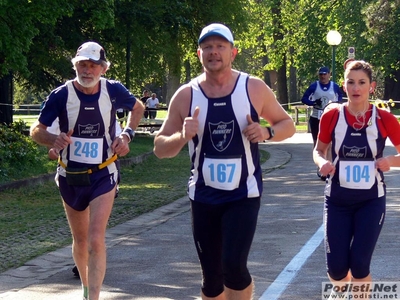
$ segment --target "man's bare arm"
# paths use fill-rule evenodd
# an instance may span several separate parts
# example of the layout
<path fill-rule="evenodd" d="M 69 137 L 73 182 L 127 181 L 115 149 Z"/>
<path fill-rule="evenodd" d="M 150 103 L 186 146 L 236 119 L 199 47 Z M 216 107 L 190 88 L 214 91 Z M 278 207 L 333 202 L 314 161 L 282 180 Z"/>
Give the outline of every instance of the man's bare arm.
<path fill-rule="evenodd" d="M 292 136 L 296 130 L 293 120 L 287 112 L 283 108 L 276 99 L 276 98 L 272 90 L 259 78 L 251 77 L 249 81 L 249 93 L 251 101 L 260 116 L 268 122 L 273 129 L 275 134 L 272 140 L 275 141 L 281 141 Z M 260 126 L 260 130 L 261 140 L 268 139 L 270 136 L 267 128 Z"/>
<path fill-rule="evenodd" d="M 34 141 L 40 145 L 42 145 L 50 148 L 53 147 L 55 141 L 57 137 L 57 135 L 50 133 L 47 131 L 47 127 L 38 121 L 35 121 L 30 128 L 30 135 Z"/>
<path fill-rule="evenodd" d="M 140 100 L 141 99 L 137 99 L 132 111 L 129 112 L 127 120 L 127 127 L 128 125 L 131 129 L 135 130 L 139 124 L 140 121 L 143 116 L 143 113 L 145 108 L 143 104 Z"/>
<path fill-rule="evenodd" d="M 154 154 L 159 158 L 168 158 L 176 156 L 188 141 L 194 137 L 197 133 L 198 125 L 197 119 L 193 121 L 193 117 L 187 117 L 190 108 L 191 92 L 190 87 L 186 85 L 180 88 L 174 95 L 171 100 L 166 119 L 165 120 L 154 140 Z"/>

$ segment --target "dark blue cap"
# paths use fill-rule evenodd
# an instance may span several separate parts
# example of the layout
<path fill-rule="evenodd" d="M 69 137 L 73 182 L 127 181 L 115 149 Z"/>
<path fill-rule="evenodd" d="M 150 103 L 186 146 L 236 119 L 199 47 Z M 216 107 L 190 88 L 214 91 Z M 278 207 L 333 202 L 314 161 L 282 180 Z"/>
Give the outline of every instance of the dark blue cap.
<path fill-rule="evenodd" d="M 319 74 L 325 74 L 330 73 L 330 69 L 328 67 L 324 66 L 325 67 L 321 67 L 319 70 Z"/>

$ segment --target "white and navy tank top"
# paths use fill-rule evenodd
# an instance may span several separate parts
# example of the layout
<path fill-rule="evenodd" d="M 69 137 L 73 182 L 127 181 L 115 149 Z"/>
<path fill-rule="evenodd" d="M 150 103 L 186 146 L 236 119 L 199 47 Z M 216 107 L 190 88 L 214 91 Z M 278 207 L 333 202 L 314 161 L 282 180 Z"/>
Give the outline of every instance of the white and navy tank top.
<path fill-rule="evenodd" d="M 380 197 L 385 196 L 384 174 L 375 167 L 376 159 L 382 157 L 386 138 L 385 140 L 380 133 L 377 124 L 377 113 L 376 108 L 373 104 L 371 117 L 367 122 L 366 126 L 358 130 L 349 124 L 347 122 L 343 105 L 341 105 L 336 126 L 332 134 L 332 155 L 336 170 L 333 178 L 329 178 L 325 190 L 325 195 L 333 201 L 343 201 L 348 204 Z"/>
<path fill-rule="evenodd" d="M 192 116 L 197 105 L 200 109 L 198 134 L 189 143 L 189 152 L 192 164 L 191 173 L 188 185 L 189 198 L 196 201 L 213 204 L 228 202 L 247 198 L 260 197 L 262 192 L 262 178 L 258 145 L 249 142 L 242 132 L 248 125 L 246 116 L 250 115 L 255 123 L 259 121 L 258 115 L 250 101 L 247 90 L 248 74 L 240 73 L 232 93 L 220 98 L 208 98 L 199 85 L 198 78 L 193 79 L 190 84 L 192 88 L 192 96 L 190 110 Z"/>
<path fill-rule="evenodd" d="M 312 100 L 314 101 L 317 99 L 321 99 L 321 106 L 324 107 L 331 101 L 332 102 L 337 102 L 338 100 L 337 94 L 335 92 L 334 88 L 334 84 L 331 80 L 328 85 L 323 85 L 318 81 L 317 80 L 316 89 L 312 96 Z M 323 111 L 324 110 L 319 110 L 315 108 L 314 107 L 311 116 L 312 117 L 320 119 L 322 115 Z"/>
<path fill-rule="evenodd" d="M 96 101 L 87 101 L 88 98 L 83 97 L 79 98 L 73 85 L 73 81 L 69 81 L 65 84 L 68 90 L 68 98 L 66 104 L 66 108 L 60 118 L 60 123 L 64 128 L 60 129 L 66 133 L 69 129 L 73 129 L 73 133 L 71 137 L 72 143 L 60 153 L 62 161 L 69 167 L 89 167 L 96 166 L 111 158 L 113 154 L 110 146 L 115 136 L 115 131 L 114 120 L 116 111 L 110 99 L 106 84 L 106 79 L 101 78 L 100 83 L 100 92 Z M 116 165 L 113 163 L 108 166 L 108 173 L 112 173 L 116 171 Z M 60 175 L 64 175 L 64 168 L 59 168 Z"/>

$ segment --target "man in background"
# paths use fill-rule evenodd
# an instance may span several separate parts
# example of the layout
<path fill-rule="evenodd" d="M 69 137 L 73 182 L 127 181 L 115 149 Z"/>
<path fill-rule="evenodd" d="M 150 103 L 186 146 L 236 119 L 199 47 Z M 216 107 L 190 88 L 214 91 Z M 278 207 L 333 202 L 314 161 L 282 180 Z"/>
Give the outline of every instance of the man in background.
<path fill-rule="evenodd" d="M 311 132 L 313 140 L 313 149 L 315 147 L 319 130 L 319 125 L 320 119 L 324 109 L 329 103 L 334 102 L 342 102 L 342 98 L 343 96 L 342 91 L 337 84 L 330 80 L 331 75 L 329 67 L 324 66 L 319 69 L 318 74 L 318 80 L 314 82 L 308 87 L 303 96 L 301 100 L 306 105 L 313 107 L 312 112 L 309 119 L 309 125 Z M 325 181 L 326 177 L 320 175 L 319 169 L 317 169 L 317 175 L 321 180 Z"/>
<path fill-rule="evenodd" d="M 147 110 L 146 104 L 148 97 L 149 99 L 149 94 L 148 90 L 144 90 L 143 93 L 143 95 L 140 99 L 145 107 L 144 114 L 144 118 L 147 119 L 149 115 L 148 108 Z"/>

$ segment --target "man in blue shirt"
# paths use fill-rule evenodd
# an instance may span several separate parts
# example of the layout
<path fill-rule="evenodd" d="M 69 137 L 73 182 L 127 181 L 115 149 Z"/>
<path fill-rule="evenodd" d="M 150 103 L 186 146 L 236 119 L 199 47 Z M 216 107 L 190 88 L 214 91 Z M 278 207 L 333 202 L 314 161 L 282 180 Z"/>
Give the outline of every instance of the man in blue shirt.
<path fill-rule="evenodd" d="M 106 269 L 106 254 L 105 235 L 109 217 L 112 209 L 120 174 L 117 157 L 126 155 L 129 151 L 129 142 L 134 138 L 134 131 L 143 115 L 144 107 L 122 83 L 104 78 L 110 64 L 106 57 L 104 48 L 96 42 L 89 41 L 80 46 L 71 61 L 77 77 L 54 89 L 47 98 L 38 119 L 31 127 L 31 135 L 33 140 L 54 150 L 59 162 L 56 177 L 56 182 L 60 192 L 73 238 L 73 257 L 80 274 L 83 290 L 83 299 L 98 300 Z M 127 125 L 123 131 L 117 135 L 116 112 L 119 108 L 128 110 Z M 46 130 L 58 119 L 59 129 L 54 134 Z"/>
<path fill-rule="evenodd" d="M 331 73 L 328 67 L 325 66 L 320 68 L 318 72 L 319 80 L 314 82 L 308 87 L 303 96 L 301 100 L 304 104 L 314 107 L 309 119 L 309 124 L 313 140 L 313 149 L 316 143 L 319 130 L 319 125 L 320 119 L 324 109 L 329 103 L 334 102 L 341 102 L 343 96 L 342 92 L 340 88 L 337 84 L 330 80 Z M 318 170 L 317 174 L 322 180 L 326 179 L 320 175 Z"/>

